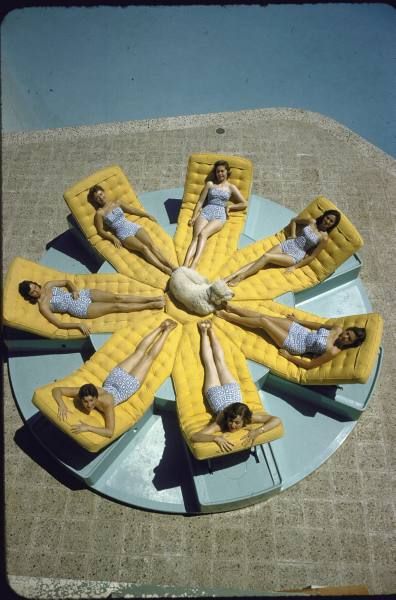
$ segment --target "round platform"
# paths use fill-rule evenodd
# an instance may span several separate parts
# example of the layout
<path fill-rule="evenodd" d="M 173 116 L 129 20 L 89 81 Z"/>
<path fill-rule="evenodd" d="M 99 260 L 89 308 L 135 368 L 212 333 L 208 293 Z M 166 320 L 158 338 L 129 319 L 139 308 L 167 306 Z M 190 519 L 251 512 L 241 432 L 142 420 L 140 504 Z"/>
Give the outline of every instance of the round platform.
<path fill-rule="evenodd" d="M 257 449 L 219 458 L 209 462 L 195 460 L 185 445 L 178 427 L 173 386 L 170 378 L 157 390 L 152 407 L 134 427 L 100 453 L 93 455 L 84 451 L 42 416 L 31 401 L 35 388 L 63 377 L 80 366 L 82 361 L 99 348 L 111 334 L 91 335 L 91 346 L 73 343 L 54 344 L 41 338 L 33 342 L 34 352 L 25 351 L 9 357 L 9 372 L 16 401 L 26 423 L 35 436 L 57 460 L 94 490 L 123 503 L 156 511 L 195 514 L 235 509 L 267 498 L 291 486 L 315 470 L 335 452 L 352 430 L 360 413 L 366 408 L 380 368 L 381 355 L 368 383 L 339 386 L 300 386 L 281 381 L 270 374 L 267 368 L 248 360 L 248 366 L 268 412 L 282 418 L 286 434 L 280 439 Z M 361 264 L 358 256 L 352 256 L 323 283 L 297 294 L 286 294 L 275 301 L 326 317 L 369 312 L 371 307 L 359 275 Z M 245 228 L 239 243 L 241 247 L 279 231 L 293 215 L 291 211 L 269 200 L 252 195 Z M 180 188 L 143 193 L 141 199 L 147 211 L 155 215 L 164 230 L 173 235 L 183 192 Z M 90 250 L 81 236 L 81 256 L 68 253 L 71 232 L 65 232 L 65 243 L 51 246 L 44 255 L 41 262 L 67 272 L 81 273 L 89 271 L 86 258 Z M 104 262 L 98 272 L 113 272 L 113 267 Z"/>

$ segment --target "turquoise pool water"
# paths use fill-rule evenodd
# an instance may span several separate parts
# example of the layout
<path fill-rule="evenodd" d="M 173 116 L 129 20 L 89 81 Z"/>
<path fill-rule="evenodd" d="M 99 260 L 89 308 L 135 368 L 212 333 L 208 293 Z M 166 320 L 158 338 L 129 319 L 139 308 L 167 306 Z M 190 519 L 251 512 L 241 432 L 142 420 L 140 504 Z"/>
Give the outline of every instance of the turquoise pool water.
<path fill-rule="evenodd" d="M 274 107 L 291 107 L 319 112 L 337 120 L 390 154 L 396 155 L 395 122 L 396 92 L 394 63 L 395 57 L 396 13 L 390 5 L 372 4 L 271 5 L 267 6 L 138 6 L 121 7 L 28 8 L 11 11 L 1 25 L 2 73 L 2 128 L 7 132 L 85 125 L 118 121 Z"/>

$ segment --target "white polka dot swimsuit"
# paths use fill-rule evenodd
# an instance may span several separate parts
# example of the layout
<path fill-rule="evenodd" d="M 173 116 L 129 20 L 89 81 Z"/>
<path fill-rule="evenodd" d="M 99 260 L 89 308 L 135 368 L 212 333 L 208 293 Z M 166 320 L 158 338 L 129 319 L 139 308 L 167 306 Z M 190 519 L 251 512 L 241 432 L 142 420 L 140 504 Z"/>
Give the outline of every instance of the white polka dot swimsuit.
<path fill-rule="evenodd" d="M 303 230 L 301 235 L 295 238 L 288 239 L 280 243 L 283 252 L 287 254 L 294 259 L 295 264 L 304 259 L 308 250 L 319 244 L 320 236 L 314 231 L 310 225 L 307 225 Z"/>
<path fill-rule="evenodd" d="M 231 191 L 228 189 L 221 188 L 214 186 L 209 188 L 208 195 L 208 199 L 207 203 L 202 210 L 201 213 L 202 216 L 209 221 L 216 220 L 226 221 L 227 219 L 226 209 L 227 203 L 231 195 Z"/>
<path fill-rule="evenodd" d="M 104 216 L 104 220 L 106 224 L 110 227 L 119 240 L 123 240 L 129 237 L 135 236 L 137 232 L 141 227 L 141 226 L 128 220 L 125 216 L 123 211 L 121 207 L 115 207 Z"/>

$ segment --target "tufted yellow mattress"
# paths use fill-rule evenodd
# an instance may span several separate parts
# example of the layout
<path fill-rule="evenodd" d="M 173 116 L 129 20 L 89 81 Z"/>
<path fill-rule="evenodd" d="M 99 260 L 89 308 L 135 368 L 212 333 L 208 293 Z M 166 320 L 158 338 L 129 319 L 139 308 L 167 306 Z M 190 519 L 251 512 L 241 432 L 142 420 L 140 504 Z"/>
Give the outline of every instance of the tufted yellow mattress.
<path fill-rule="evenodd" d="M 345 215 L 341 213 L 341 219 L 338 225 L 330 234 L 326 246 L 310 264 L 297 269 L 291 273 L 285 273 L 285 268 L 269 266 L 243 281 L 233 288 L 235 292 L 235 299 L 241 300 L 256 299 L 272 299 L 288 291 L 296 292 L 316 285 L 333 273 L 335 269 L 363 245 L 363 241 L 359 233 Z M 257 259 L 274 246 L 285 240 L 287 236 L 288 228 L 286 223 L 285 228 L 273 235 L 258 241 L 234 253 L 220 271 L 219 276 L 224 277 L 236 271 L 243 266 Z M 326 210 L 331 209 L 339 210 L 331 201 L 323 196 L 318 196 L 296 217 L 301 219 L 316 218 Z"/>
<path fill-rule="evenodd" d="M 112 201 L 121 200 L 136 208 L 144 209 L 127 178 L 119 166 L 110 166 L 95 173 L 77 183 L 65 191 L 64 198 L 73 216 L 87 239 L 97 252 L 103 256 L 118 272 L 143 282 L 150 281 L 152 285 L 165 290 L 168 277 L 158 269 L 147 262 L 143 257 L 124 248 L 117 248 L 109 241 L 102 238 L 97 232 L 94 222 L 95 209 L 87 200 L 87 193 L 92 186 L 98 184 L 102 186 L 108 198 Z M 129 220 L 139 223 L 149 234 L 156 246 L 160 248 L 166 257 L 177 265 L 177 260 L 172 239 L 158 224 L 143 217 L 138 217 L 130 215 L 125 215 Z"/>
<path fill-rule="evenodd" d="M 158 314 L 148 319 L 140 320 L 134 328 L 127 327 L 117 332 L 86 362 L 76 371 L 65 378 L 36 389 L 33 398 L 33 402 L 45 416 L 66 434 L 73 438 L 76 442 L 90 452 L 98 452 L 112 442 L 129 429 L 139 420 L 153 402 L 155 392 L 170 374 L 176 350 L 181 333 L 180 326 L 171 332 L 162 351 L 158 356 L 141 387 L 130 399 L 115 407 L 115 429 L 112 438 L 107 438 L 91 432 L 83 432 L 75 435 L 71 432 L 70 427 L 81 420 L 98 427 L 104 427 L 103 415 L 94 409 L 89 416 L 83 413 L 75 407 L 73 399 L 63 397 L 69 411 L 68 421 L 64 422 L 59 420 L 57 416 L 57 405 L 52 396 L 51 390 L 56 386 L 71 387 L 79 387 L 85 383 L 91 383 L 100 387 L 111 370 L 133 352 L 140 340 L 164 320 L 164 314 Z"/>
<path fill-rule="evenodd" d="M 213 420 L 213 416 L 207 407 L 203 395 L 203 388 L 204 372 L 200 356 L 200 335 L 195 322 L 184 325 L 183 335 L 177 351 L 172 375 L 174 383 L 177 401 L 177 411 L 182 434 L 194 457 L 200 460 L 217 457 L 223 454 L 217 444 L 213 442 L 191 442 L 191 435 L 200 430 Z M 227 365 L 241 386 L 244 401 L 253 412 L 265 411 L 258 392 L 249 372 L 245 358 L 242 353 L 222 331 L 216 328 L 216 333 L 223 348 Z M 270 431 L 257 436 L 255 445 L 269 442 L 283 436 L 283 426 L 280 425 Z M 241 439 L 246 433 L 246 429 L 225 434 L 235 445 L 233 453 L 246 449 L 246 446 L 241 443 Z M 252 425 L 251 427 L 258 427 L 261 425 Z"/>
<path fill-rule="evenodd" d="M 253 171 L 253 167 L 250 160 L 236 156 L 220 154 L 203 153 L 201 154 L 192 154 L 189 159 L 186 176 L 182 206 L 179 214 L 177 228 L 174 238 L 174 242 L 179 263 L 182 265 L 192 237 L 193 228 L 188 223 L 209 174 L 217 160 L 227 160 L 231 169 L 230 182 L 236 185 L 247 202 L 251 191 Z M 246 210 L 229 213 L 229 218 L 221 230 L 209 238 L 197 268 L 200 273 L 212 280 L 217 273 L 220 265 L 227 261 L 229 256 L 237 249 L 239 237 L 243 229 L 246 218 Z"/>
<path fill-rule="evenodd" d="M 343 328 L 354 326 L 366 327 L 366 339 L 361 346 L 344 350 L 337 355 L 334 359 L 318 367 L 308 370 L 298 367 L 280 355 L 277 348 L 269 339 L 263 331 L 258 329 L 254 330 L 230 323 L 218 317 L 214 317 L 214 321 L 218 329 L 236 344 L 246 357 L 266 366 L 275 374 L 288 380 L 307 385 L 332 385 L 346 383 L 365 383 L 370 375 L 378 355 L 383 329 L 383 320 L 379 314 L 373 313 L 346 316 L 338 318 L 325 319 L 303 311 L 285 306 L 269 301 L 247 301 L 234 303 L 239 306 L 272 316 L 286 316 L 290 313 L 294 314 L 298 319 L 333 325 L 338 325 Z"/>
<path fill-rule="evenodd" d="M 39 311 L 38 307 L 24 300 L 18 291 L 18 284 L 23 280 L 31 280 L 41 284 L 50 281 L 68 279 L 80 289 L 85 288 L 93 288 L 115 293 L 150 296 L 156 296 L 161 295 L 161 290 L 119 274 L 93 274 L 77 275 L 59 271 L 17 256 L 12 262 L 5 279 L 3 294 L 3 321 L 6 325 L 48 338 L 58 338 L 72 339 L 85 337 L 78 329 L 59 329 L 48 321 Z M 84 319 L 83 322 L 88 326 L 92 333 L 105 332 L 111 332 L 129 325 L 133 326 L 142 319 L 142 315 L 155 314 L 152 310 L 130 313 L 115 313 L 92 319 Z M 55 316 L 65 323 L 81 322 L 81 319 L 65 314 L 56 313 Z"/>

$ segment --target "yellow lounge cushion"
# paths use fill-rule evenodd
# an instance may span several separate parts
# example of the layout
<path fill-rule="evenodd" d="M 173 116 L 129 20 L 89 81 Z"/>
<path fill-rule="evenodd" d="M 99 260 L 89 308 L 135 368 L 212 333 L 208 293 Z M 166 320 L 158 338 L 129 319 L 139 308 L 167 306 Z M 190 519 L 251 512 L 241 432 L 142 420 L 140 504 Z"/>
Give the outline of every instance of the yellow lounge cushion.
<path fill-rule="evenodd" d="M 261 299 L 272 299 L 288 291 L 296 292 L 313 286 L 322 281 L 334 272 L 340 265 L 363 245 L 363 241 L 359 233 L 346 216 L 341 212 L 341 219 L 338 225 L 331 232 L 326 246 L 314 260 L 308 265 L 298 268 L 291 273 L 285 273 L 285 267 L 268 267 L 243 281 L 233 288 L 236 300 Z M 285 240 L 288 234 L 288 224 L 285 224 L 285 228 L 273 235 L 249 245 L 233 254 L 227 263 L 219 270 L 219 276 L 224 277 L 236 271 L 243 266 L 259 258 L 272 247 Z M 318 196 L 296 217 L 300 219 L 318 218 L 325 210 L 334 209 L 339 210 L 331 201 L 323 196 Z"/>
<path fill-rule="evenodd" d="M 119 166 L 111 166 L 96 172 L 77 183 L 65 191 L 64 198 L 73 216 L 87 239 L 97 252 L 103 256 L 118 272 L 144 282 L 148 281 L 154 286 L 164 289 L 168 280 L 168 276 L 149 263 L 140 255 L 123 248 L 116 248 L 113 243 L 101 237 L 97 232 L 94 222 L 95 210 L 87 198 L 88 191 L 94 185 L 98 184 L 102 186 L 108 199 L 112 201 L 121 200 L 135 208 L 144 209 L 127 178 Z M 139 223 L 149 234 L 153 242 L 172 263 L 177 264 L 177 260 L 172 239 L 162 228 L 159 224 L 144 217 L 125 215 L 129 220 Z"/>
<path fill-rule="evenodd" d="M 229 163 L 231 170 L 229 181 L 237 187 L 246 201 L 249 200 L 252 185 L 253 167 L 251 161 L 245 158 L 231 155 L 206 153 L 192 154 L 189 159 L 186 176 L 182 206 L 179 214 L 177 228 L 174 238 L 174 242 L 179 264 L 183 264 L 187 250 L 192 238 L 193 228 L 188 223 L 209 174 L 212 170 L 215 162 L 219 160 L 225 160 Z M 211 280 L 218 271 L 220 265 L 227 261 L 229 256 L 237 249 L 240 234 L 242 233 L 246 218 L 247 210 L 230 213 L 227 221 L 221 230 L 209 238 L 197 267 L 198 271 Z"/>
<path fill-rule="evenodd" d="M 97 427 L 104 427 L 104 416 L 97 410 L 92 411 L 90 415 L 86 415 L 75 406 L 72 398 L 63 398 L 69 412 L 66 422 L 59 420 L 57 416 L 57 405 L 51 394 L 53 387 L 79 387 L 86 383 L 92 383 L 100 388 L 110 371 L 132 353 L 141 339 L 161 323 L 165 319 L 162 313 L 140 321 L 134 328 L 127 327 L 117 332 L 86 362 L 76 371 L 62 379 L 39 388 L 35 392 L 33 398 L 33 404 L 53 423 L 66 434 L 72 438 L 80 445 L 90 452 L 97 452 L 104 448 L 133 426 L 143 415 L 153 402 L 155 392 L 170 374 L 172 369 L 175 353 L 181 333 L 180 326 L 171 332 L 161 352 L 156 359 L 141 387 L 131 398 L 115 407 L 115 428 L 112 438 L 107 438 L 91 432 L 84 432 L 77 434 L 71 432 L 71 426 L 83 421 Z"/>
<path fill-rule="evenodd" d="M 80 289 L 91 288 L 115 293 L 148 296 L 161 296 L 161 290 L 119 274 L 89 274 L 79 275 L 63 272 L 20 257 L 15 257 L 10 265 L 5 279 L 3 293 L 3 321 L 5 325 L 47 338 L 72 339 L 84 337 L 79 329 L 61 329 L 52 324 L 40 313 L 37 305 L 31 304 L 22 298 L 18 291 L 18 286 L 21 281 L 26 280 L 34 281 L 41 285 L 47 282 L 68 279 Z M 129 313 L 114 313 L 93 319 L 81 319 L 65 314 L 54 313 L 63 323 L 82 322 L 87 325 L 92 333 L 107 332 L 112 332 L 141 320 L 143 315 L 153 314 L 152 310 Z"/>
<path fill-rule="evenodd" d="M 196 323 L 190 323 L 183 326 L 183 334 L 177 352 L 172 375 L 176 394 L 177 410 L 181 431 L 186 442 L 194 457 L 200 460 L 217 457 L 223 454 L 216 442 L 191 442 L 191 435 L 200 430 L 212 421 L 213 417 L 204 400 L 203 391 L 204 370 L 202 364 L 200 354 L 200 336 Z M 243 353 L 216 327 L 216 334 L 223 348 L 227 365 L 241 387 L 243 400 L 253 412 L 265 412 L 258 392 L 249 372 Z M 265 443 L 281 437 L 283 433 L 283 426 L 279 425 L 272 430 L 264 433 L 257 437 L 254 445 Z M 246 433 L 246 429 L 234 432 L 229 432 L 225 434 L 235 445 L 232 452 L 246 450 L 246 445 L 241 443 L 241 439 Z M 260 425 L 252 425 L 251 427 L 257 427 Z"/>
<path fill-rule="evenodd" d="M 246 357 L 266 366 L 275 374 L 288 380 L 305 385 L 333 385 L 345 383 L 365 383 L 369 377 L 377 359 L 382 336 L 383 324 L 382 317 L 376 313 L 361 314 L 328 319 L 317 316 L 298 309 L 294 309 L 269 301 L 247 301 L 234 303 L 238 306 L 259 312 L 265 315 L 281 317 L 291 313 L 301 320 L 312 321 L 323 324 L 338 325 L 344 329 L 353 326 L 366 327 L 366 338 L 362 345 L 357 347 L 343 350 L 332 360 L 318 367 L 308 370 L 297 366 L 279 354 L 278 349 L 270 340 L 261 329 L 252 330 L 226 321 L 218 317 L 213 318 L 216 326 L 234 342 Z"/>

